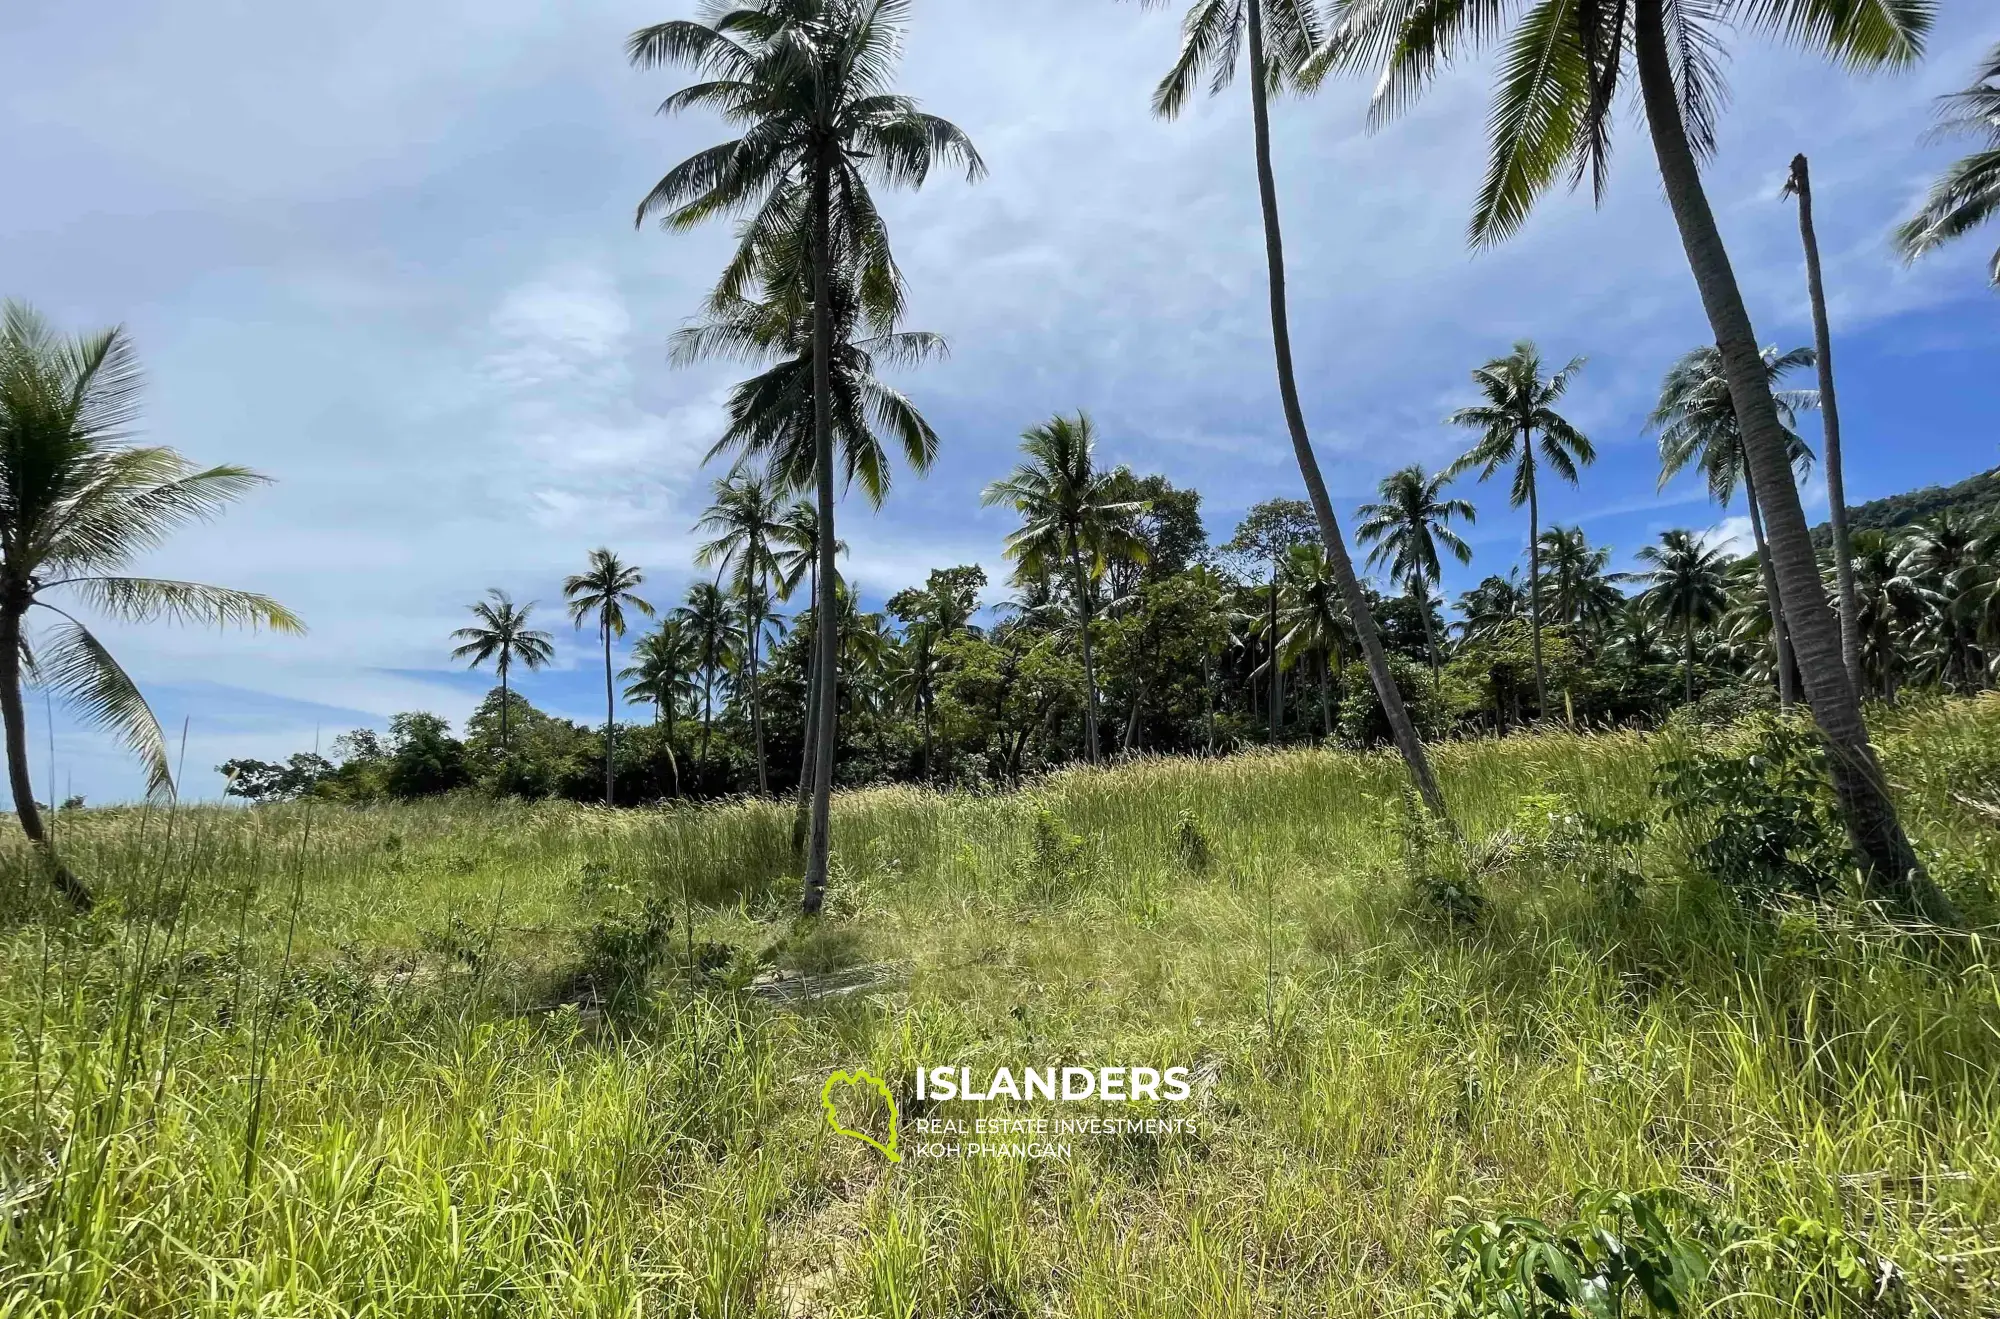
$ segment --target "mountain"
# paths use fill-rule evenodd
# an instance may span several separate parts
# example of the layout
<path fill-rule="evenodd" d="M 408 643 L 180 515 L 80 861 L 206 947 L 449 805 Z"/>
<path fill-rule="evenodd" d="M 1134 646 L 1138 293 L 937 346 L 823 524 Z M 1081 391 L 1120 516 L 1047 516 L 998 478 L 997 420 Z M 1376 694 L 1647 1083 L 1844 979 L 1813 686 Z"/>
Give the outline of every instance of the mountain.
<path fill-rule="evenodd" d="M 2000 508 L 2000 467 L 1971 476 L 1951 486 L 1930 486 L 1848 507 L 1850 530 L 1876 529 L 1889 530 L 1899 529 L 1948 509 L 1963 512 L 1976 518 Z M 1831 525 L 1822 523 L 1813 528 L 1812 534 L 1815 545 L 1823 548 L 1831 544 Z"/>

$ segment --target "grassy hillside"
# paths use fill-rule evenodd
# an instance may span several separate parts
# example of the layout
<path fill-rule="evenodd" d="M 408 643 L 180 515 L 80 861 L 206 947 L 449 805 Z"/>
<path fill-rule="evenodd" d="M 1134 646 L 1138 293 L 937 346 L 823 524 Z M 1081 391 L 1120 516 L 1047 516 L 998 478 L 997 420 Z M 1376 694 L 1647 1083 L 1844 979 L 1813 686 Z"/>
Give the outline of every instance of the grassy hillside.
<path fill-rule="evenodd" d="M 1850 530 L 1875 529 L 1893 531 L 1947 510 L 1962 513 L 1971 518 L 1981 518 L 2000 507 L 2000 468 L 1975 474 L 1950 486 L 1929 486 L 1849 507 Z M 1831 545 L 1831 523 L 1822 523 L 1813 528 L 1814 543 L 1824 549 Z"/>
<path fill-rule="evenodd" d="M 0 1315 L 1391 1315 L 1421 1310 L 1445 1269 L 1434 1235 L 1468 1212 L 1561 1215 L 1581 1189 L 1675 1186 L 1744 1234 L 1702 1296 L 1716 1313 L 1989 1313 L 2000 1278 L 2000 958 L 1983 938 L 1903 939 L 1848 907 L 1748 919 L 1690 867 L 1698 822 L 1661 823 L 1649 785 L 1684 735 L 1542 736 L 1441 747 L 1438 770 L 1484 868 L 1485 911 L 1462 922 L 1401 811 L 1393 760 L 1316 751 L 1066 773 L 1022 795 L 945 797 L 897 788 L 840 799 L 834 913 L 810 929 L 793 922 L 787 811 L 764 804 L 617 814 L 551 803 L 64 815 L 73 862 L 113 895 L 88 921 L 29 909 L 25 855 L 11 850 L 0 956 Z M 826 1127 L 818 1099 L 831 1070 L 863 1066 L 890 1082 L 910 1123 L 974 1110 L 915 1100 L 916 1065 L 1187 1065 L 1196 1089 L 1188 1103 L 1061 1108 L 1195 1118 L 1196 1134 L 1083 1136 L 1066 1159 L 907 1157 L 898 1164 Z M 2000 699 L 1901 712 L 1883 732 L 1889 770 L 1936 872 L 1981 922 L 2000 866 Z M 980 1110 L 1053 1113 L 1043 1101 Z"/>

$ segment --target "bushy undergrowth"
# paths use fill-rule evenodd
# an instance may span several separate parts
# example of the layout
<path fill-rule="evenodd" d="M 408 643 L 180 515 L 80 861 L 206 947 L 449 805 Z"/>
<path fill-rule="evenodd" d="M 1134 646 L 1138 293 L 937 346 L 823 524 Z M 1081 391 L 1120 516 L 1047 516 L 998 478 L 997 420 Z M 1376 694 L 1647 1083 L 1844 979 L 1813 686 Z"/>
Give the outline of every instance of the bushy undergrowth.
<path fill-rule="evenodd" d="M 1785 901 L 1746 903 L 1731 879 L 1742 814 L 1774 808 L 1761 786 L 1690 812 L 1655 794 L 1679 764 L 1739 765 L 1769 734 L 1756 727 L 1643 737 L 1542 734 L 1438 749 L 1459 836 L 1419 826 L 1392 758 L 1306 751 L 1064 773 L 1017 797 L 875 790 L 839 799 L 834 915 L 798 924 L 784 804 L 615 813 L 554 803 L 69 812 L 62 847 L 106 897 L 88 920 L 42 906 L 27 852 L 0 855 L 0 1315 L 1235 1315 L 1582 1314 L 1618 1280 L 1621 1309 L 1740 1315 L 1990 1314 L 2000 1283 L 2000 963 L 1980 930 L 1918 941 L 1883 927 L 1839 885 L 1764 884 Z M 1197 1134 L 1080 1139 L 1065 1160 L 886 1160 L 823 1125 L 818 1089 L 832 1069 L 865 1066 L 916 1111 L 917 1065 L 1188 1065 Z M 1906 709 L 1883 718 L 1885 763 L 1925 857 L 1983 930 L 2000 853 L 2000 701 Z"/>

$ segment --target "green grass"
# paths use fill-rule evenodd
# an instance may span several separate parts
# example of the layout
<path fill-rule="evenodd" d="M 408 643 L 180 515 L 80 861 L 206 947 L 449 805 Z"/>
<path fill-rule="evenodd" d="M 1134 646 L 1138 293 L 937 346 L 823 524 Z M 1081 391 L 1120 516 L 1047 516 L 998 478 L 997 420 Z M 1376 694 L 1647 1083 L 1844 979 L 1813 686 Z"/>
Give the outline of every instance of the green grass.
<path fill-rule="evenodd" d="M 1429 916 L 1410 885 L 1393 760 L 1314 751 L 1066 773 L 1021 795 L 948 797 L 894 788 L 841 797 L 832 912 L 814 928 L 795 924 L 788 809 L 752 803 L 646 813 L 457 801 L 384 809 L 92 811 L 61 818 L 66 855 L 107 894 L 92 919 L 63 919 L 34 903 L 31 858 L 10 848 L 0 949 L 0 1315 L 1389 1315 L 1425 1310 L 1456 1197 L 1487 1211 L 1559 1215 L 1581 1188 L 1679 1186 L 1762 1231 L 1790 1216 L 1828 1226 L 1903 1269 L 1918 1313 L 1993 1314 L 2000 1275 L 2000 958 L 1981 936 L 1911 940 L 1844 908 L 1747 921 L 1686 867 L 1687 837 L 1658 825 L 1628 863 L 1644 881 L 1627 901 L 1563 819 L 1655 817 L 1648 789 L 1662 738 L 1553 734 L 1440 748 L 1439 774 L 1474 848 L 1497 857 L 1476 928 Z M 831 1069 L 865 1065 L 906 1097 L 916 1065 L 1180 1064 L 1201 1074 L 1197 1136 L 1079 1138 L 1071 1160 L 886 1160 L 823 1126 L 818 1090 Z M 2000 862 L 2000 700 L 1887 715 L 1881 740 L 1913 830 L 1955 895 L 1987 929 Z M 1719 1314 L 1862 1313 L 1825 1278 L 1831 1261 L 1794 1252 L 1737 1258 Z M 780 1003 L 749 989 L 756 975 L 886 966 L 875 992 Z M 647 902 L 676 920 L 649 980 L 637 990 L 603 973 L 646 945 Z"/>

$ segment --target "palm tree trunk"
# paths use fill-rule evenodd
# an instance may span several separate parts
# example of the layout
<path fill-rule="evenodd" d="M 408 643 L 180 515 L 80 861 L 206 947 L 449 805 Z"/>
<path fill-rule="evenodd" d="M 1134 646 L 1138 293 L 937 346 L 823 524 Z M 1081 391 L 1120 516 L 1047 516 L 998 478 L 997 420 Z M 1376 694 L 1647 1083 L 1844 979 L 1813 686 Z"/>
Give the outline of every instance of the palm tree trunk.
<path fill-rule="evenodd" d="M 830 605 L 837 599 L 837 581 L 834 501 L 831 375 L 832 329 L 830 301 L 830 178 L 833 164 L 823 151 L 812 169 L 810 255 L 813 300 L 813 352 L 814 444 L 818 522 L 818 587 Z M 836 732 L 837 624 L 816 626 L 815 641 L 819 656 L 820 689 L 814 719 L 816 728 L 811 829 L 801 909 L 808 917 L 820 913 L 826 888 L 830 846 L 830 806 Z M 830 618 L 815 621 L 821 625 L 833 622 Z M 837 606 L 824 610 L 830 617 Z"/>
<path fill-rule="evenodd" d="M 1808 160 L 1798 153 L 1791 164 L 1790 186 L 1798 197 L 1802 243 L 1804 249 L 1813 318 L 1820 407 L 1824 439 L 1824 461 L 1827 477 L 1843 658 L 1851 686 L 1858 695 L 1864 690 L 1858 601 L 1853 567 L 1852 546 L 1844 492 L 1844 473 L 1831 344 L 1818 245 L 1814 225 Z"/>
<path fill-rule="evenodd" d="M 676 736 L 676 725 L 673 704 L 673 697 L 670 692 L 661 703 L 665 708 L 665 720 L 668 754 L 675 798 L 684 796 L 675 748 Z"/>
<path fill-rule="evenodd" d="M 821 619 L 817 572 L 815 563 L 810 594 L 811 612 L 815 634 L 808 661 L 809 674 L 803 733 L 803 747 L 799 782 L 796 791 L 791 843 L 794 854 L 802 854 L 810 829 L 814 767 L 816 763 L 817 721 L 820 681 L 820 657 L 817 644 L 817 632 Z"/>
<path fill-rule="evenodd" d="M 769 797 L 768 767 L 761 707 L 760 669 L 760 646 L 762 615 L 756 600 L 752 597 L 746 610 L 750 629 L 748 642 L 749 682 L 748 692 L 753 731 L 753 739 L 757 770 L 758 790 L 760 797 Z M 746 591 L 755 592 L 758 585 L 746 578 Z"/>
<path fill-rule="evenodd" d="M 1278 588 L 1277 581 L 1278 563 L 1274 552 L 1269 589 L 1268 632 L 1270 639 L 1269 656 L 1270 676 L 1268 738 L 1271 745 L 1276 746 L 1280 737 L 1282 721 L 1282 695 L 1277 618 L 1278 612 Z"/>
<path fill-rule="evenodd" d="M 1322 713 L 1324 735 L 1330 738 L 1333 734 L 1332 708 L 1330 698 L 1330 684 L 1329 661 L 1326 651 L 1320 653 L 1319 690 L 1320 702 Z"/>
<path fill-rule="evenodd" d="M 703 713 L 700 758 L 702 779 L 706 779 L 708 774 L 710 746 L 713 716 L 713 704 L 714 664 L 704 665 L 703 684 Z"/>
<path fill-rule="evenodd" d="M 499 675 L 502 697 L 500 728 L 502 761 L 504 765 L 508 757 L 508 720 L 509 708 L 508 685 L 508 666 L 504 659 L 497 666 Z"/>
<path fill-rule="evenodd" d="M 1756 497 L 1754 480 L 1746 470 L 1745 479 L 1748 508 L 1756 551 L 1759 558 L 1760 574 L 1772 620 L 1774 649 L 1778 679 L 1778 691 L 1781 709 L 1788 711 L 1794 702 L 1793 656 L 1783 612 L 1781 608 L 1777 582 Z"/>
<path fill-rule="evenodd" d="M 1433 671 L 1434 685 L 1440 680 L 1440 659 L 1430 611 L 1427 591 L 1423 591 L 1419 581 L 1413 577 L 1409 584 L 1411 598 L 1418 610 L 1424 629 L 1428 654 Z"/>
<path fill-rule="evenodd" d="M 1642 97 L 1666 192 L 1724 365 L 1749 465 L 1754 473 L 1784 607 L 1811 710 L 1828 748 L 1830 768 L 1844 819 L 1873 889 L 1909 911 L 1945 924 L 1957 921 L 1957 910 L 1926 874 L 1902 828 L 1870 740 L 1855 690 L 1847 680 L 1838 622 L 1826 598 L 1802 505 L 1790 469 L 1790 454 L 1748 313 L 1701 181 L 1681 114 L 1664 28 L 1663 0 L 1636 0 L 1636 50 Z"/>
<path fill-rule="evenodd" d="M 78 911 L 90 910 L 95 902 L 88 888 L 60 861 L 49 842 L 33 792 L 29 768 L 22 687 L 21 648 L 21 608 L 0 605 L 0 722 L 4 722 L 5 740 L 10 783 L 16 814 L 23 832 L 48 865 L 51 885 Z"/>
<path fill-rule="evenodd" d="M 1340 531 L 1309 436 L 1298 397 L 1289 333 L 1284 255 L 1271 153 L 1261 0 L 1248 4 L 1250 82 L 1256 162 L 1263 218 L 1274 348 L 1282 404 L 1294 450 L 1335 579 L 1346 603 L 1377 695 L 1409 774 L 1428 809 L 1441 820 L 1447 817 L 1445 802 L 1391 672 L 1381 638 Z"/>
<path fill-rule="evenodd" d="M 608 807 L 614 805 L 613 794 L 613 763 L 615 737 L 613 683 L 611 656 L 611 632 L 609 620 L 602 620 L 601 625 L 604 646 L 607 717 L 605 741 L 605 803 Z"/>
<path fill-rule="evenodd" d="M 1692 704 L 1694 700 L 1694 676 L 1696 648 L 1695 644 L 1696 630 L 1694 616 L 1691 611 L 1687 617 L 1685 625 L 1684 672 L 1685 703 Z"/>
<path fill-rule="evenodd" d="M 1092 612 L 1090 598 L 1076 537 L 1071 534 L 1068 549 L 1077 592 L 1080 623 L 1080 642 L 1086 692 L 1085 733 L 1087 762 L 1093 765 L 1099 764 L 1098 706 L 1091 635 Z"/>
<path fill-rule="evenodd" d="M 1531 650 L 1536 685 L 1538 718 L 1546 718 L 1548 706 L 1541 634 L 1542 619 L 1539 564 L 1539 520 L 1538 493 L 1531 448 L 1533 434 L 1524 426 L 1522 436 L 1523 452 L 1531 524 L 1529 546 L 1530 570 Z"/>

